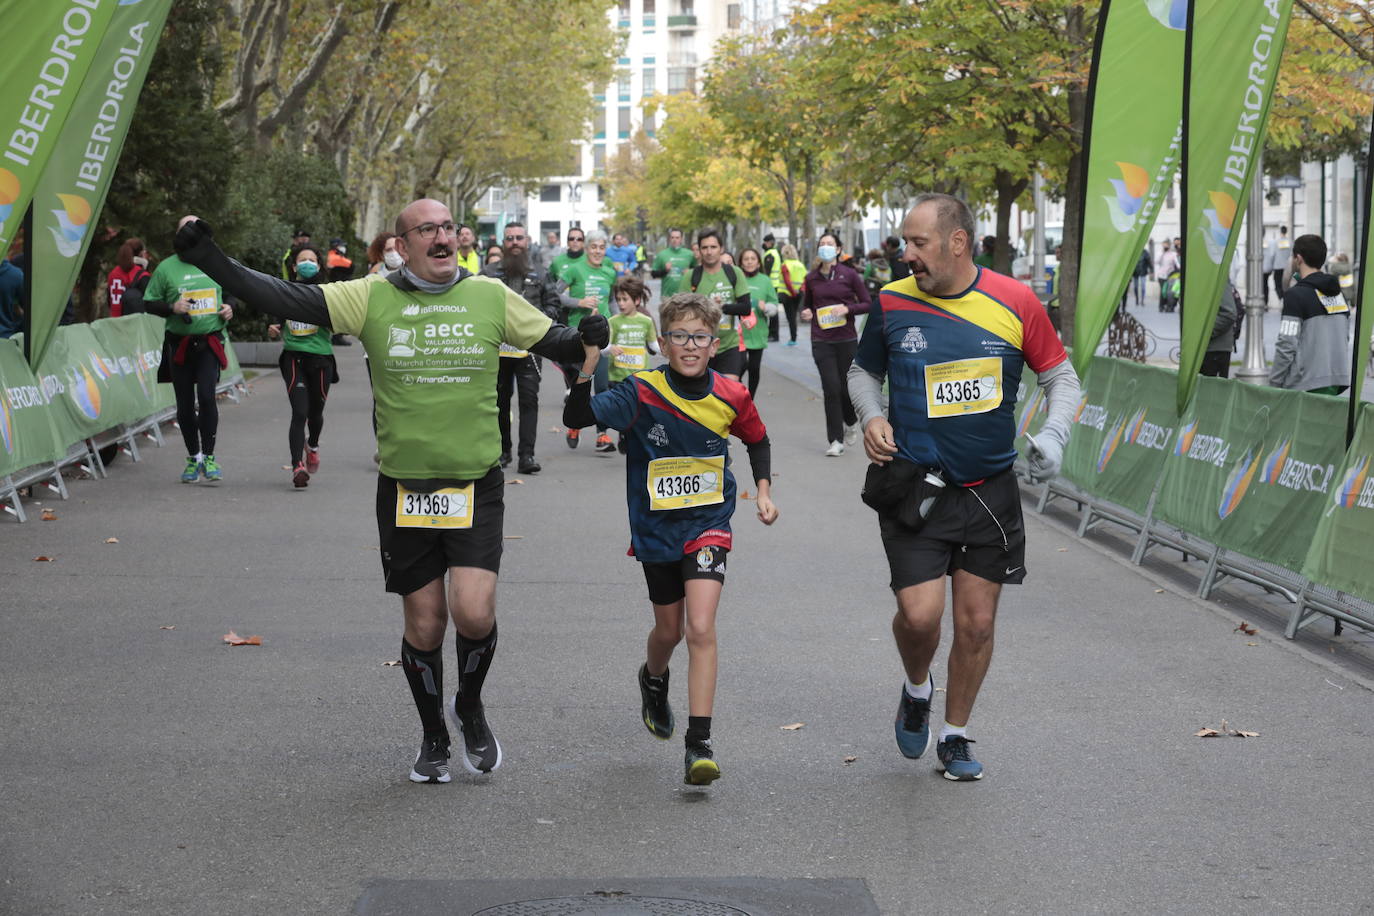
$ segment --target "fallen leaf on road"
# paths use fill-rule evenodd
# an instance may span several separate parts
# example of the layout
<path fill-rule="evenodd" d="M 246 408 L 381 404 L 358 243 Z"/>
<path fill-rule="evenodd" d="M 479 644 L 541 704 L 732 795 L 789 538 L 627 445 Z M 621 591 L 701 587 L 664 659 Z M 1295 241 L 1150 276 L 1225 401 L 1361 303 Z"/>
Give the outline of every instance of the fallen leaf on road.
<path fill-rule="evenodd" d="M 393 667 L 401 665 L 401 660 L 394 660 L 392 661 L 387 661 L 382 664 L 387 667 Z"/>
<path fill-rule="evenodd" d="M 53 510 L 45 508 L 41 511 L 41 515 L 40 517 L 42 521 L 52 521 L 57 520 L 58 516 Z"/>
<path fill-rule="evenodd" d="M 1246 621 L 1241 621 L 1233 630 L 1233 632 L 1240 632 L 1246 635 L 1255 635 L 1258 631 L 1249 625 Z"/>
<path fill-rule="evenodd" d="M 1203 728 L 1195 733 L 1195 736 L 1200 737 L 1216 737 L 1221 735 L 1220 731 L 1210 728 Z"/>
<path fill-rule="evenodd" d="M 1065 552 L 1069 551 L 1067 547 L 1061 547 L 1056 549 L 1059 552 Z"/>
<path fill-rule="evenodd" d="M 109 537 L 104 540 L 104 543 L 109 544 L 115 544 L 119 543 L 118 538 L 114 537 Z"/>
<path fill-rule="evenodd" d="M 373 546 L 368 546 L 363 549 L 374 550 L 379 550 L 379 546 L 371 545 Z"/>
<path fill-rule="evenodd" d="M 506 481 L 507 485 L 519 485 L 524 483 L 523 479 L 515 478 L 510 479 L 512 480 Z"/>
<path fill-rule="evenodd" d="M 1246 645 L 1248 647 L 1254 647 L 1259 645 L 1258 643 L 1254 642 L 1247 642 Z"/>
<path fill-rule="evenodd" d="M 1233 730 L 1231 734 L 1240 737 L 1258 737 L 1259 733 L 1250 731 L 1238 730 Z"/>
<path fill-rule="evenodd" d="M 173 630 L 177 627 L 174 625 L 164 625 L 159 627 L 159 629 L 164 630 Z"/>
<path fill-rule="evenodd" d="M 282 470 L 286 470 L 288 471 L 293 469 L 290 465 L 284 465 L 280 467 Z"/>
<path fill-rule="evenodd" d="M 857 761 L 858 757 L 854 755 L 850 755 L 843 758 L 843 763 L 846 765 L 852 764 L 853 762 Z"/>
<path fill-rule="evenodd" d="M 563 429 L 560 427 L 551 427 L 548 431 L 555 433 L 562 433 Z"/>
<path fill-rule="evenodd" d="M 247 637 L 240 637 L 232 630 L 225 634 L 222 638 L 224 642 L 231 646 L 249 645 L 258 646 L 262 646 L 262 638 L 256 635 Z"/>
<path fill-rule="evenodd" d="M 53 558 L 46 556 L 38 556 L 34 558 L 34 562 L 54 562 Z"/>
<path fill-rule="evenodd" d="M 804 723 L 800 722 L 791 724 L 782 726 L 781 727 L 782 730 L 796 731 L 804 727 Z"/>
<path fill-rule="evenodd" d="M 524 539 L 524 536 L 520 535 L 504 535 L 504 539 Z"/>
<path fill-rule="evenodd" d="M 933 692 L 946 692 L 946 688 L 940 687 L 935 687 Z"/>
<path fill-rule="evenodd" d="M 555 823 L 553 820 L 541 818 L 536 819 L 537 824 L 546 825 L 554 825 Z"/>
<path fill-rule="evenodd" d="M 1158 588 L 1154 590 L 1155 595 L 1156 594 L 1160 594 L 1164 593 L 1165 590 L 1161 588 Z"/>
<path fill-rule="evenodd" d="M 750 492 L 746 490 L 741 490 L 739 496 L 739 500 L 751 500 L 755 498 Z"/>

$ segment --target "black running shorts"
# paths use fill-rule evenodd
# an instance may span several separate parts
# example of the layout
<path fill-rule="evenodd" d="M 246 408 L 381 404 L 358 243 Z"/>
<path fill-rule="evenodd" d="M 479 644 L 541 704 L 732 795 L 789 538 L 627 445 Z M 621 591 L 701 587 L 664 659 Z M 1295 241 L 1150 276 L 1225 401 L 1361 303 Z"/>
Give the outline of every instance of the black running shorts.
<path fill-rule="evenodd" d="M 728 549 L 712 545 L 703 547 L 675 562 L 642 564 L 651 603 L 658 605 L 671 605 L 685 598 L 685 582 L 690 579 L 710 579 L 723 583 L 725 575 Z"/>
<path fill-rule="evenodd" d="M 729 350 L 721 349 L 709 362 L 709 367 L 720 373 L 740 377 L 746 365 L 746 354 L 732 346 Z"/>
<path fill-rule="evenodd" d="M 498 572 L 503 548 L 504 476 L 499 468 L 493 468 L 483 477 L 474 482 L 472 527 L 466 528 L 433 529 L 396 526 L 397 481 L 384 475 L 378 475 L 376 505 L 381 559 L 387 592 L 407 595 L 444 576 L 451 566 L 474 567 Z"/>
<path fill-rule="evenodd" d="M 999 584 L 1020 584 L 1025 577 L 1025 540 L 1019 487 L 1013 471 L 1009 469 L 973 487 L 951 486 L 932 509 L 930 517 L 917 533 L 890 516 L 879 514 L 880 531 L 890 570 L 892 591 L 951 575 L 959 569 Z"/>

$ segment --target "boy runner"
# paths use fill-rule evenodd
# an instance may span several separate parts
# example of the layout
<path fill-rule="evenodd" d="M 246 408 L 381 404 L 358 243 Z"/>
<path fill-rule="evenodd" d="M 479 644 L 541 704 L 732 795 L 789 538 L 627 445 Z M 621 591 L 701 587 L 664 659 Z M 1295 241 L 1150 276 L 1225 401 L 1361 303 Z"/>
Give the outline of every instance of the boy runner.
<path fill-rule="evenodd" d="M 686 632 L 688 644 L 689 723 L 685 738 L 685 783 L 704 786 L 720 776 L 710 740 L 717 662 L 715 620 L 732 540 L 730 521 L 738 496 L 729 463 L 728 438 L 732 433 L 745 442 L 757 488 L 757 516 L 767 526 L 779 515 L 771 499 L 770 449 L 766 430 L 744 386 L 708 369 L 719 342 L 715 332 L 721 316 L 717 305 L 699 294 L 679 293 L 662 304 L 660 314 L 664 329 L 658 343 L 668 357 L 668 366 L 638 373 L 593 399 L 587 384 L 599 362 L 599 349 L 590 345 L 564 412 L 564 423 L 572 428 L 600 421 L 627 433 L 627 488 L 632 553 L 642 565 L 655 618 L 647 643 L 647 657 L 639 672 L 643 722 L 654 736 L 667 741 L 674 733 L 674 719 L 668 700 L 669 660 Z"/>

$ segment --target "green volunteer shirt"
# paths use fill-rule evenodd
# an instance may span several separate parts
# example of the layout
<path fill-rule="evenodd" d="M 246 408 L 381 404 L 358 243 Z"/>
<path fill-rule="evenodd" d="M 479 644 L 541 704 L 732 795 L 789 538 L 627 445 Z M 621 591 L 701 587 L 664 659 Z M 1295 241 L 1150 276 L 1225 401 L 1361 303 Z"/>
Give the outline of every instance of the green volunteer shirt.
<path fill-rule="evenodd" d="M 665 299 L 679 291 L 685 274 L 695 265 L 695 259 L 689 247 L 664 248 L 657 255 L 653 264 L 653 270 L 667 270 L 667 274 L 661 280 L 661 298 Z"/>
<path fill-rule="evenodd" d="M 166 318 L 166 331 L 176 335 L 203 335 L 223 330 L 226 322 L 217 314 L 223 303 L 222 288 L 198 268 L 184 262 L 175 254 L 158 263 L 145 292 L 145 299 L 170 305 L 184 297 L 191 299 L 194 304 L 189 314 L 192 320 L 188 323 L 183 315 L 174 313 Z"/>
<path fill-rule="evenodd" d="M 768 302 L 777 303 L 778 299 L 770 277 L 761 272 L 751 277 L 745 277 L 751 296 L 753 325 L 742 330 L 746 349 L 764 349 L 768 344 L 769 321 L 763 305 Z"/>
<path fill-rule="evenodd" d="M 626 349 L 620 356 L 609 355 L 608 379 L 613 383 L 620 381 L 637 372 L 648 368 L 648 343 L 657 336 L 653 320 L 648 316 L 636 312 L 628 315 L 618 314 L 610 318 L 610 344 Z"/>
<path fill-rule="evenodd" d="M 549 269 L 550 273 L 557 279 L 565 284 L 570 285 L 570 271 L 574 265 L 586 262 L 585 253 L 575 258 L 570 256 L 566 251 L 553 259 Z"/>
<path fill-rule="evenodd" d="M 330 329 L 321 326 L 293 320 L 285 320 L 280 327 L 284 349 L 294 351 L 320 355 L 329 355 L 333 352 Z"/>
<path fill-rule="evenodd" d="M 737 267 L 732 267 L 735 277 L 735 282 L 732 288 L 723 266 L 715 271 L 703 271 L 701 278 L 694 291 L 703 295 L 722 306 L 733 304 L 736 300 L 751 293 L 744 272 Z M 739 336 L 736 317 L 722 314 L 718 332 L 720 342 L 717 353 L 738 348 Z"/>
<path fill-rule="evenodd" d="M 569 286 L 568 295 L 579 300 L 589 296 L 596 296 L 598 304 L 597 308 L 603 316 L 610 318 L 610 291 L 618 276 L 613 266 L 604 259 L 600 266 L 594 266 L 584 257 L 573 264 L 569 271 L 567 281 Z M 582 318 L 591 313 L 589 309 L 575 307 L 570 309 L 568 323 L 570 327 L 578 327 Z"/>
<path fill-rule="evenodd" d="M 372 277 L 322 285 L 333 331 L 358 336 L 369 357 L 376 412 L 381 473 L 396 479 L 478 479 L 496 465 L 500 451 L 496 387 L 500 346 L 504 342 L 523 350 L 535 344 L 550 330 L 551 320 L 499 280 L 469 276 L 444 293 L 408 292 Z"/>

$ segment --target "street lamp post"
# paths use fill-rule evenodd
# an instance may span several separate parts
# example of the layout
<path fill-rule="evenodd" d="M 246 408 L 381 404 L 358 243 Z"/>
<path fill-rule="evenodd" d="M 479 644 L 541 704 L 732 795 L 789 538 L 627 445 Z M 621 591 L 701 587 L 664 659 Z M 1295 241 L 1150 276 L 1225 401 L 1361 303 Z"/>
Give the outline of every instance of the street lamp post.
<path fill-rule="evenodd" d="M 1247 216 L 1247 285 L 1244 357 L 1243 364 L 1236 374 L 1237 379 L 1260 385 L 1267 382 L 1268 374 L 1264 351 L 1263 326 L 1266 302 L 1263 273 L 1263 169 L 1261 157 L 1257 157 Z"/>

